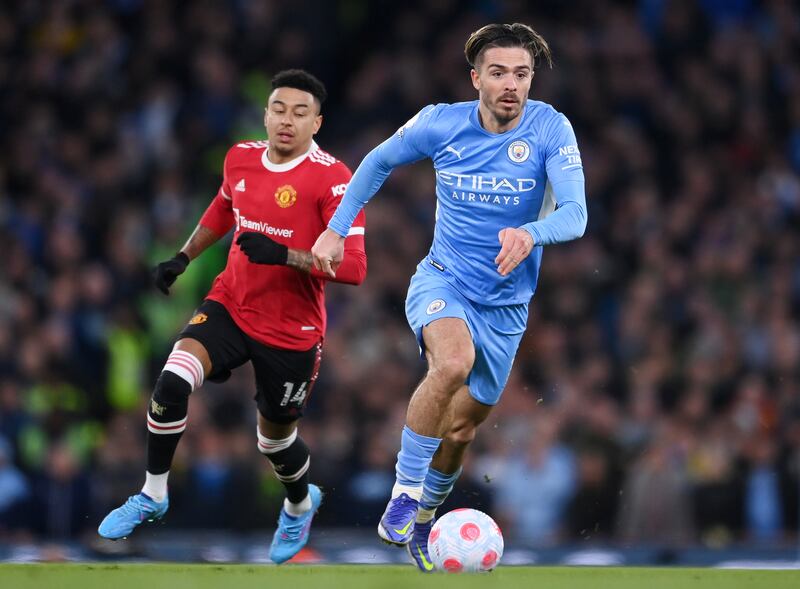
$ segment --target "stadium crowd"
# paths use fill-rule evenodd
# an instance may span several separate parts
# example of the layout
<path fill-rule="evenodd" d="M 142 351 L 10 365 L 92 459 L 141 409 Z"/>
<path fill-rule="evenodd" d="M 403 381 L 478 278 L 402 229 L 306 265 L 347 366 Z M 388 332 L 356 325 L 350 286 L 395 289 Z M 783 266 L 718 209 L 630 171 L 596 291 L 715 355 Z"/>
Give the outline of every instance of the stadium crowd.
<path fill-rule="evenodd" d="M 263 139 L 262 112 L 271 74 L 288 67 L 305 67 L 329 85 L 319 145 L 355 169 L 364 154 L 426 104 L 474 99 L 462 46 L 469 33 L 487 22 L 527 22 L 553 46 L 555 68 L 538 70 L 531 93 L 569 115 L 578 136 L 587 179 L 590 227 L 581 241 L 547 248 L 529 325 L 504 397 L 480 432 L 463 477 L 445 507 L 474 506 L 495 515 L 510 540 L 538 545 L 577 541 L 721 546 L 734 542 L 781 543 L 797 537 L 800 478 L 800 59 L 800 10 L 791 0 L 673 0 L 542 2 L 455 2 L 166 2 L 155 0 L 22 0 L 0 11 L 0 347 L 0 540 L 89 538 L 103 514 L 140 488 L 143 479 L 146 402 L 173 340 L 223 265 L 229 240 L 202 255 L 165 298 L 151 286 L 149 268 L 177 251 L 218 188 L 223 154 L 238 139 Z M 368 277 L 363 287 L 328 287 L 329 326 L 322 368 L 301 430 L 313 452 L 312 477 L 328 494 L 315 525 L 374 527 L 394 479 L 392 467 L 408 397 L 424 368 L 402 310 L 408 280 L 430 244 L 434 203 L 432 166 L 427 162 L 397 170 L 367 209 Z M 224 385 L 209 384 L 191 396 L 188 424 L 170 480 L 169 528 L 273 529 L 283 492 L 256 445 L 252 380 L 243 367 Z"/>

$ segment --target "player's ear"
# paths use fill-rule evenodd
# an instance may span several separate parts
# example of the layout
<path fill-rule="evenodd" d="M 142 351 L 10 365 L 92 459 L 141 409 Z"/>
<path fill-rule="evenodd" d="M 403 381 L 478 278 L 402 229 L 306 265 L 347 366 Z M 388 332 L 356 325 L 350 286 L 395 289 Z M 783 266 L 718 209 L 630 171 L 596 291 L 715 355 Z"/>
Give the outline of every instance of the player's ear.
<path fill-rule="evenodd" d="M 472 83 L 474 88 L 479 91 L 480 89 L 480 81 L 479 74 L 476 69 L 472 68 L 470 72 Z"/>
<path fill-rule="evenodd" d="M 313 128 L 313 134 L 316 134 L 319 130 L 323 121 L 323 116 L 320 114 L 315 117 Z"/>

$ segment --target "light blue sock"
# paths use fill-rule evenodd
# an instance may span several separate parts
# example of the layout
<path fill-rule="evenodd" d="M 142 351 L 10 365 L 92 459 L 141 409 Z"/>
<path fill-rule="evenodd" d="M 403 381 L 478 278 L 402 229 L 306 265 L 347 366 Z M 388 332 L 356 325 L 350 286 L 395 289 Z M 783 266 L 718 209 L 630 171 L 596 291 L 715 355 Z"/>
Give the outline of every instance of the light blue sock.
<path fill-rule="evenodd" d="M 420 503 L 421 510 L 422 509 L 435 511 L 445 500 L 452 490 L 455 482 L 459 477 L 462 471 L 460 467 L 455 473 L 449 474 L 445 474 L 430 467 L 424 481 L 422 497 Z"/>
<path fill-rule="evenodd" d="M 428 472 L 431 461 L 441 442 L 441 438 L 428 437 L 413 432 L 408 426 L 404 426 L 401 439 L 401 446 L 396 465 L 396 481 L 395 490 L 399 489 L 417 499 L 421 496 L 423 482 Z M 412 488 L 417 492 L 409 492 Z M 396 496 L 394 491 L 392 497 Z"/>

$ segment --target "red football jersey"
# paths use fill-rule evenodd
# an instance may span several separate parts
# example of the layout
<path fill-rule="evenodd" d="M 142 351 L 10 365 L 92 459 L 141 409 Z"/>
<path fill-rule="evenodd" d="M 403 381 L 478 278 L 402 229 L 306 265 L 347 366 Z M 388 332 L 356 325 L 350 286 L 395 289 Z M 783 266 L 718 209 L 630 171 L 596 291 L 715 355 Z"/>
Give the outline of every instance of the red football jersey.
<path fill-rule="evenodd" d="M 255 231 L 289 247 L 308 251 L 325 228 L 339 203 L 351 176 L 347 166 L 322 150 L 313 142 L 308 152 L 289 162 L 277 165 L 268 159 L 268 140 L 238 143 L 227 152 L 224 165 L 223 182 L 217 195 L 199 222 L 222 237 L 235 225 L 235 231 L 226 267 L 216 278 L 207 297 L 224 305 L 238 326 L 249 336 L 266 345 L 293 350 L 308 350 L 323 339 L 326 326 L 326 312 L 324 304 L 324 284 L 330 277 L 316 270 L 307 273 L 288 266 L 253 264 L 234 242 L 240 232 Z M 364 249 L 365 218 L 362 210 L 345 240 L 345 253 L 335 281 L 360 285 L 366 273 L 366 257 Z"/>

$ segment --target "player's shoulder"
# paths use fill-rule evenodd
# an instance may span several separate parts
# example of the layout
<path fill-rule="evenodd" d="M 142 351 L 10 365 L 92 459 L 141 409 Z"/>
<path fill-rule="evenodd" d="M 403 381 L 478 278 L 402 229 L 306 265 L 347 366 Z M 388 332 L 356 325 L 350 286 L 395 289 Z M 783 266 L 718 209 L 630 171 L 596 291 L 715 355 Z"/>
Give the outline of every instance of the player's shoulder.
<path fill-rule="evenodd" d="M 341 164 L 340 161 L 328 152 L 324 150 L 315 143 L 314 144 L 308 154 L 308 160 L 312 163 L 327 168 L 335 167 L 337 164 Z"/>
<path fill-rule="evenodd" d="M 260 158 L 264 150 L 268 148 L 269 144 L 268 140 L 246 140 L 234 144 L 229 148 L 226 154 L 226 162 L 229 164 L 236 161 L 245 160 L 252 157 Z"/>
<path fill-rule="evenodd" d="M 332 176 L 337 177 L 343 175 L 351 176 L 351 172 L 345 163 L 338 159 L 334 156 L 314 143 L 314 146 L 308 155 L 308 159 L 311 164 L 321 172 L 326 172 Z"/>
<path fill-rule="evenodd" d="M 530 112 L 526 119 L 531 127 L 542 129 L 549 128 L 554 125 L 570 125 L 568 118 L 549 103 L 532 99 L 528 99 L 526 107 Z"/>
<path fill-rule="evenodd" d="M 449 132 L 456 126 L 469 118 L 469 111 L 475 108 L 477 101 L 470 102 L 428 104 L 419 111 L 406 123 L 399 129 L 399 134 L 402 138 L 403 133 L 410 130 L 426 132 L 429 136 L 436 137 Z"/>
<path fill-rule="evenodd" d="M 450 103 L 441 103 L 428 105 L 421 113 L 427 113 L 433 121 L 441 122 L 446 124 L 454 120 L 464 120 L 465 117 L 468 117 L 470 112 L 476 108 L 478 101 L 474 101 Z"/>
<path fill-rule="evenodd" d="M 320 182 L 325 185 L 347 183 L 353 174 L 345 163 L 339 160 L 334 156 L 321 148 L 315 143 L 313 148 L 308 155 L 309 169 Z"/>
<path fill-rule="evenodd" d="M 228 151 L 241 150 L 263 150 L 269 146 L 269 140 L 248 140 L 246 141 L 242 141 L 235 144 Z"/>
<path fill-rule="evenodd" d="M 441 103 L 435 106 L 442 108 L 441 109 L 443 113 L 452 114 L 463 114 L 466 112 L 470 112 L 478 106 L 479 100 L 470 100 L 472 101 L 467 101 L 451 103 Z"/>

